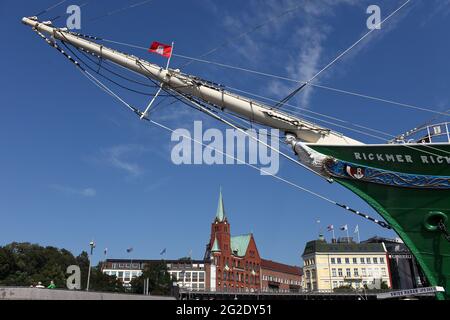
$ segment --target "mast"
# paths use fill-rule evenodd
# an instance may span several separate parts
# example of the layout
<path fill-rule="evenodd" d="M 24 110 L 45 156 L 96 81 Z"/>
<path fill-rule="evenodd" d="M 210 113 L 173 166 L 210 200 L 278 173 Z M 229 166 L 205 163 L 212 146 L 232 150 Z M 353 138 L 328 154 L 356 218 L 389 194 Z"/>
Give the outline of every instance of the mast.
<path fill-rule="evenodd" d="M 77 48 L 94 54 L 132 71 L 159 82 L 163 87 L 184 96 L 190 96 L 218 108 L 227 110 L 256 123 L 278 129 L 286 134 L 293 135 L 301 142 L 322 144 L 347 145 L 362 144 L 360 142 L 345 136 L 339 133 L 294 116 L 243 96 L 229 92 L 209 82 L 173 69 L 166 69 L 132 55 L 126 54 L 78 36 L 63 29 L 55 28 L 49 23 L 39 22 L 36 17 L 24 17 L 21 22 L 41 32 L 46 33 L 56 39 L 72 45 Z"/>

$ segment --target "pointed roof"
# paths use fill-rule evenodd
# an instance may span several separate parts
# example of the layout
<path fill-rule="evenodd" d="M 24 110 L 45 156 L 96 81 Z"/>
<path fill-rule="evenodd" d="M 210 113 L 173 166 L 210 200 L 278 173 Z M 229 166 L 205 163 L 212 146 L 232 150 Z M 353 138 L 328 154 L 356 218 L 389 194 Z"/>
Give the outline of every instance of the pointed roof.
<path fill-rule="evenodd" d="M 218 206 L 216 214 L 216 220 L 220 222 L 224 221 L 226 218 L 226 216 L 223 201 L 222 193 L 222 189 L 220 189 L 220 192 Z"/>
<path fill-rule="evenodd" d="M 217 237 L 216 236 L 212 247 L 211 252 L 219 252 L 221 251 L 218 243 Z"/>
<path fill-rule="evenodd" d="M 237 255 L 237 256 L 241 257 L 245 256 L 249 244 L 251 239 L 252 234 L 246 234 L 248 235 L 243 235 L 231 237 L 230 241 L 231 243 L 231 247 L 233 254 Z"/>

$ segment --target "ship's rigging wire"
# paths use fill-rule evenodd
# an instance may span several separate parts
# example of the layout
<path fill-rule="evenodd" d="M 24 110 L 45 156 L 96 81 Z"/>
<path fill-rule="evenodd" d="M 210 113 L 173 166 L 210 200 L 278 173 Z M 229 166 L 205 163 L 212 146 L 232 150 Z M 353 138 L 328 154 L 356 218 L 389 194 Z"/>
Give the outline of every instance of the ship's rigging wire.
<path fill-rule="evenodd" d="M 304 88 L 312 82 L 321 74 L 327 70 L 344 56 L 348 53 L 373 32 L 380 26 L 387 21 L 408 4 L 412 0 L 406 0 L 403 4 L 384 19 L 372 28 L 360 38 L 349 47 L 341 53 L 325 66 L 317 72 L 316 72 L 314 76 L 309 79 L 306 83 L 302 83 L 302 84 L 283 99 L 278 102 L 275 106 L 276 109 L 280 107 L 291 99 Z"/>
<path fill-rule="evenodd" d="M 46 9 L 41 10 L 38 14 L 34 15 L 37 17 L 38 17 L 46 13 L 47 13 L 53 9 L 66 2 L 68 0 L 62 0 L 51 6 Z"/>
<path fill-rule="evenodd" d="M 96 70 L 93 68 L 87 63 L 79 56 L 63 41 L 62 42 L 61 42 L 63 45 L 78 61 L 83 62 L 86 67 L 87 68 L 93 72 L 97 73 L 98 75 L 119 87 L 128 91 L 136 93 L 141 95 L 154 97 L 153 96 L 155 95 L 150 93 L 146 92 L 139 91 L 121 84 L 105 75 L 99 72 L 100 69 Z M 79 52 L 83 54 L 85 53 L 81 52 Z M 62 32 L 61 34 L 64 36 Z M 160 95 L 163 96 L 165 95 Z"/>
<path fill-rule="evenodd" d="M 136 3 L 129 5 L 125 7 L 120 8 L 113 10 L 101 15 L 88 20 L 88 22 L 93 22 L 105 17 L 111 16 L 122 12 L 127 10 L 141 6 L 153 1 L 154 0 L 147 0 L 143 1 L 137 2 Z"/>
<path fill-rule="evenodd" d="M 51 19 L 48 20 L 52 22 L 52 23 L 61 18 L 62 18 L 62 15 L 59 15 Z M 88 6 L 88 2 L 86 2 L 80 5 L 79 6 L 80 9 L 86 6 L 87 4 Z"/>

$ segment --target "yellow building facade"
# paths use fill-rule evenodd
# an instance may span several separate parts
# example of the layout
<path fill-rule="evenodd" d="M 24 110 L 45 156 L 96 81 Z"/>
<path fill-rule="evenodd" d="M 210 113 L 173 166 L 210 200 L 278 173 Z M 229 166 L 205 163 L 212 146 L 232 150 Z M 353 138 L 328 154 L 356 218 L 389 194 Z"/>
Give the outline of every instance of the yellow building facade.
<path fill-rule="evenodd" d="M 351 286 L 356 289 L 361 289 L 365 287 L 380 289 L 383 283 L 390 288 L 391 282 L 386 249 L 383 243 L 340 243 L 336 242 L 332 243 L 327 243 L 324 239 L 307 242 L 302 257 L 304 262 L 303 266 L 304 278 L 304 288 L 309 291 L 332 291 L 337 288 L 347 286 Z"/>

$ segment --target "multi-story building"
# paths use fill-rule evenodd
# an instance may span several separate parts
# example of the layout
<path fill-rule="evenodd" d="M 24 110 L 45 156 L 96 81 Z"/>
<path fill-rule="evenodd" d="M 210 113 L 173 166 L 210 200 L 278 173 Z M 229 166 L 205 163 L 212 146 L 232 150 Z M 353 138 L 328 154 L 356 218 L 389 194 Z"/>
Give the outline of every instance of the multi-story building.
<path fill-rule="evenodd" d="M 246 291 L 253 292 L 260 289 L 261 285 L 260 280 L 261 259 L 254 239 L 253 234 L 249 234 L 231 237 L 231 229 L 225 212 L 222 193 L 220 193 L 218 206 L 215 218 L 211 226 L 211 231 L 210 240 L 207 246 L 205 254 L 205 260 L 209 262 L 207 268 L 208 279 L 205 282 L 210 291 Z"/>
<path fill-rule="evenodd" d="M 164 262 L 167 266 L 168 272 L 172 277 L 173 281 L 176 282 L 179 287 L 192 290 L 205 290 L 205 283 L 206 273 L 204 261 L 200 260 L 181 259 L 179 260 L 164 260 Z M 133 261 L 121 259 L 107 259 L 102 268 L 102 272 L 109 275 L 117 277 L 125 286 L 129 286 L 132 279 L 140 276 L 146 265 L 161 263 L 162 260 L 133 260 Z"/>
<path fill-rule="evenodd" d="M 360 243 L 335 241 L 328 244 L 322 235 L 318 240 L 311 241 L 306 244 L 303 254 L 304 265 L 303 269 L 304 275 L 304 285 L 306 290 L 333 290 L 338 287 L 351 286 L 356 289 L 366 286 L 369 288 L 380 288 L 383 282 L 388 287 L 392 287 L 389 271 L 388 258 L 386 249 L 383 243 Z"/>
<path fill-rule="evenodd" d="M 220 192 L 218 207 L 216 214 L 211 226 L 210 240 L 206 247 L 205 258 L 207 271 L 206 288 L 212 291 L 243 291 L 247 292 L 264 291 L 292 291 L 299 290 L 301 285 L 301 268 L 262 259 L 259 254 L 253 234 L 249 234 L 236 236 L 231 236 L 231 227 L 225 212 L 222 194 Z"/>
<path fill-rule="evenodd" d="M 272 261 L 271 260 L 261 259 L 261 291 L 266 292 L 300 292 L 302 285 L 302 269 L 297 266 L 292 266 Z"/>
<path fill-rule="evenodd" d="M 388 254 L 388 261 L 392 284 L 392 289 L 409 289 L 427 286 L 427 281 L 421 269 L 416 260 L 402 240 L 398 238 L 396 239 L 389 239 L 375 236 L 362 242 L 366 243 L 384 243 Z"/>

